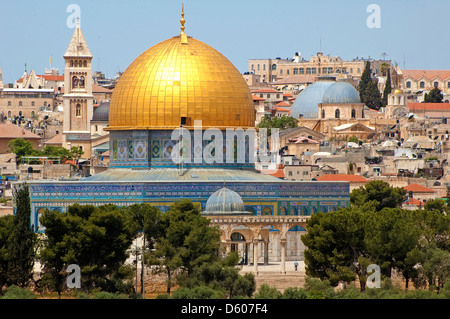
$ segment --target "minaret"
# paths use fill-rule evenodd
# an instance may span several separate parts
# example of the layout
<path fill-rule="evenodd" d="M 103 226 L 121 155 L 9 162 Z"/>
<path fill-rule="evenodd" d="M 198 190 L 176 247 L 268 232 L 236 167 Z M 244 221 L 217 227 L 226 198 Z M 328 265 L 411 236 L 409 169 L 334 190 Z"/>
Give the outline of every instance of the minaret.
<path fill-rule="evenodd" d="M 69 149 L 74 146 L 81 147 L 84 153 L 83 158 L 91 158 L 91 137 L 90 124 L 93 114 L 92 73 L 92 61 L 93 57 L 88 47 L 84 37 L 81 31 L 78 17 L 76 28 L 67 50 L 64 56 L 65 62 L 65 68 L 64 75 L 65 79 L 63 100 L 64 110 L 63 139 L 63 146 Z"/>

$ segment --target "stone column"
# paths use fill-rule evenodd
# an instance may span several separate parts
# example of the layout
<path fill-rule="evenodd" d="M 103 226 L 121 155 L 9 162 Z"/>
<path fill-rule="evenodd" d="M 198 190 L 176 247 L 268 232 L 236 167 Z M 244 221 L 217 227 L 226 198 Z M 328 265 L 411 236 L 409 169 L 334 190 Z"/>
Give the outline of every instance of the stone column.
<path fill-rule="evenodd" d="M 284 238 L 280 240 L 281 248 L 281 272 L 282 274 L 286 274 L 285 264 L 286 258 L 286 246 L 287 240 Z"/>
<path fill-rule="evenodd" d="M 253 242 L 253 255 L 254 273 L 256 275 L 258 275 L 258 242 L 259 241 L 255 240 Z"/>
<path fill-rule="evenodd" d="M 265 242 L 264 243 L 264 265 L 268 265 L 269 261 L 269 242 L 267 241 Z"/>

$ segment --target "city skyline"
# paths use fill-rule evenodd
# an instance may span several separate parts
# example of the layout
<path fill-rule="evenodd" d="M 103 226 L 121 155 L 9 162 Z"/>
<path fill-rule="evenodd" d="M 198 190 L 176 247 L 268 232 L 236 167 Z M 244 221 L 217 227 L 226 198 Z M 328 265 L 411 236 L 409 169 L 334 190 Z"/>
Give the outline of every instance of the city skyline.
<path fill-rule="evenodd" d="M 301 52 L 305 60 L 320 51 L 326 54 L 337 55 L 347 61 L 358 57 L 381 59 L 386 52 L 387 58 L 405 69 L 450 69 L 450 63 L 446 56 L 450 43 L 437 32 L 444 29 L 445 14 L 450 8 L 450 3 L 443 0 L 425 1 L 366 1 L 348 0 L 339 2 L 323 0 L 314 2 L 284 0 L 275 4 L 269 1 L 222 2 L 184 0 L 186 34 L 209 44 L 227 57 L 241 73 L 246 72 L 248 67 L 248 59 L 283 58 L 292 58 L 295 52 Z M 32 70 L 39 74 L 50 68 L 50 63 L 63 74 L 64 66 L 63 54 L 74 30 L 68 26 L 74 12 L 67 10 L 73 3 L 80 8 L 82 30 L 94 57 L 92 71 L 102 71 L 108 77 L 113 77 L 116 72 L 123 72 L 130 63 L 150 47 L 168 38 L 180 34 L 181 1 L 158 2 L 154 1 L 134 0 L 130 3 L 121 1 L 48 1 L 36 2 L 28 1 L 3 3 L 0 24 L 2 35 L 0 55 L 0 65 L 5 83 L 13 83 L 21 77 L 25 70 L 26 63 L 28 72 Z M 377 5 L 380 11 L 380 28 L 370 28 L 367 22 L 372 13 L 367 8 L 372 4 Z M 299 14 L 293 14 L 296 8 Z"/>

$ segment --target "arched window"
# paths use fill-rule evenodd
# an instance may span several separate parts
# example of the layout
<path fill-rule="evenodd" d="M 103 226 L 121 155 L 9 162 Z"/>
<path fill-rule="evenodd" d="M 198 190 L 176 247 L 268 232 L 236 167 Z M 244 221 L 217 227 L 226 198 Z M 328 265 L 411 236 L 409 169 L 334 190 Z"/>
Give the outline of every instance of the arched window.
<path fill-rule="evenodd" d="M 80 88 L 84 88 L 85 86 L 85 77 L 83 76 L 80 77 L 79 86 Z"/>
<path fill-rule="evenodd" d="M 70 62 L 70 67 L 74 67 L 74 63 L 72 59 Z"/>
<path fill-rule="evenodd" d="M 78 62 L 76 59 L 74 62 L 74 67 L 78 67 Z"/>
<path fill-rule="evenodd" d="M 19 101 L 19 106 L 23 106 L 23 102 L 21 101 Z"/>
<path fill-rule="evenodd" d="M 356 110 L 354 109 L 352 109 L 351 114 L 351 118 L 356 118 Z"/>
<path fill-rule="evenodd" d="M 425 88 L 425 82 L 423 81 L 422 80 L 419 84 L 420 88 Z"/>
<path fill-rule="evenodd" d="M 262 211 L 262 215 L 267 216 L 272 215 L 272 211 L 271 207 L 267 206 L 265 207 L 264 207 Z"/>
<path fill-rule="evenodd" d="M 338 119 L 340 118 L 340 111 L 341 110 L 337 109 L 335 111 L 335 118 Z"/>
<path fill-rule="evenodd" d="M 81 117 L 81 105 L 78 103 L 76 106 L 76 117 Z"/>
<path fill-rule="evenodd" d="M 33 118 L 35 118 L 35 113 L 33 110 L 31 113 L 31 118 L 35 119 Z"/>
<path fill-rule="evenodd" d="M 285 207 L 281 207 L 280 211 L 280 215 L 284 216 L 287 215 L 287 211 Z"/>
<path fill-rule="evenodd" d="M 83 62 L 83 67 L 87 67 L 87 62 L 85 59 Z"/>
<path fill-rule="evenodd" d="M 272 70 L 276 70 L 277 69 L 277 65 L 275 64 L 272 65 Z"/>
<path fill-rule="evenodd" d="M 325 111 L 326 110 L 322 109 L 322 118 L 325 118 Z"/>
<path fill-rule="evenodd" d="M 31 103 L 31 106 L 35 106 L 35 102 L 33 100 Z"/>
<path fill-rule="evenodd" d="M 8 101 L 8 106 L 11 106 L 11 101 Z"/>
<path fill-rule="evenodd" d="M 8 111 L 8 117 L 10 120 L 11 116 L 11 111 Z"/>
<path fill-rule="evenodd" d="M 406 88 L 411 88 L 411 81 L 407 81 L 406 84 Z"/>
<path fill-rule="evenodd" d="M 78 87 L 78 79 L 75 75 L 72 79 L 72 88 L 74 88 Z"/>

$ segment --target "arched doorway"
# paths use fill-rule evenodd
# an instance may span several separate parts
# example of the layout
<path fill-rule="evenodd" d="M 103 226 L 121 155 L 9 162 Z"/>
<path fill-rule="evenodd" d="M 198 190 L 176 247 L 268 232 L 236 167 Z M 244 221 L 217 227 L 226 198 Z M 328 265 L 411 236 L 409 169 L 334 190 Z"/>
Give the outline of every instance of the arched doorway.
<path fill-rule="evenodd" d="M 233 252 L 237 251 L 239 255 L 240 259 L 239 260 L 239 264 L 247 265 L 248 263 L 248 246 L 245 239 L 244 235 L 239 232 L 234 231 L 231 235 L 230 237 L 231 243 L 231 252 Z M 242 244 L 242 247 L 239 247 L 240 244 Z"/>

